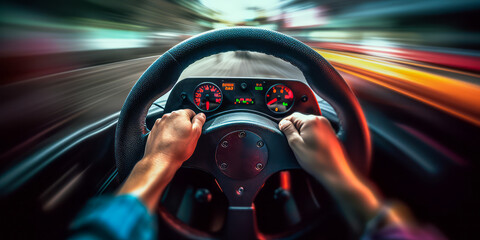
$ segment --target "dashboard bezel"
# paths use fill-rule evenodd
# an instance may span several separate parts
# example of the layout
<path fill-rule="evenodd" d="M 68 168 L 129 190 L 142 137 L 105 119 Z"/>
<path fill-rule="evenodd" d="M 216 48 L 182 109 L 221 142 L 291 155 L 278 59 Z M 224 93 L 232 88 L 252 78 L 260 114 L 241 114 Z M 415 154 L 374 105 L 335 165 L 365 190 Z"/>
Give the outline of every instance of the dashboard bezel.
<path fill-rule="evenodd" d="M 265 100 L 265 104 L 266 104 L 268 109 L 272 112 L 276 114 L 282 114 L 290 111 L 294 106 L 296 101 L 295 100 L 295 93 L 289 87 L 282 83 L 278 83 L 271 86 L 270 87 L 265 93 L 264 96 Z M 292 101 L 292 105 L 289 107 L 287 111 L 279 112 L 273 111 L 269 106 L 268 108 L 267 101 L 267 95 L 270 90 L 279 85 L 283 85 L 291 90 L 294 96 L 294 99 Z"/>
<path fill-rule="evenodd" d="M 269 78 L 245 77 L 190 77 L 179 81 L 173 88 L 170 93 L 165 106 L 165 114 L 180 109 L 190 108 L 197 113 L 201 112 L 205 113 L 208 118 L 235 111 L 245 111 L 257 113 L 268 117 L 273 120 L 278 121 L 284 117 L 296 112 L 300 112 L 306 114 L 311 114 L 322 115 L 316 98 L 313 92 L 308 85 L 301 81 L 293 79 Z M 222 102 L 219 107 L 212 111 L 204 111 L 198 108 L 193 100 L 194 96 L 194 90 L 203 83 L 211 83 L 219 87 L 222 92 Z M 294 94 L 294 103 L 288 111 L 281 113 L 273 112 L 267 106 L 265 96 L 269 89 L 278 84 L 282 84 L 291 89 Z M 256 103 L 252 105 L 243 105 L 233 104 L 235 96 L 253 97 Z M 225 91 L 223 87 L 222 83 L 234 83 L 234 90 Z M 257 83 L 262 83 L 262 90 L 254 90 Z M 247 89 L 241 88 L 242 83 L 247 83 Z"/>
<path fill-rule="evenodd" d="M 222 90 L 217 84 L 210 82 L 206 81 L 208 82 L 202 82 L 197 85 L 194 89 L 192 95 L 192 101 L 193 103 L 197 108 L 198 109 L 203 112 L 212 112 L 216 110 L 222 105 L 223 101 L 223 95 L 224 95 Z M 213 85 L 219 89 L 221 93 L 221 99 L 220 103 L 216 108 L 209 110 L 205 110 L 201 109 L 198 105 L 196 105 L 193 99 L 196 91 L 201 85 L 206 85 L 204 84 L 209 84 Z"/>

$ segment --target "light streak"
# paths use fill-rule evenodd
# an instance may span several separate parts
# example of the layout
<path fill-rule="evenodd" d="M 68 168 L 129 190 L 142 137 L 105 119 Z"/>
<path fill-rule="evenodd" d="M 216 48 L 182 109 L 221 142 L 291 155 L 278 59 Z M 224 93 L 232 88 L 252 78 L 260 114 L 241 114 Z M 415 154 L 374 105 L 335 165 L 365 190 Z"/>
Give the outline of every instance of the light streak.
<path fill-rule="evenodd" d="M 480 86 L 456 79 L 421 71 L 397 64 L 383 61 L 362 58 L 346 54 L 325 50 L 316 50 L 323 56 L 334 65 L 337 69 L 358 77 L 362 79 L 382 86 L 394 91 L 410 97 L 474 124 L 480 126 Z"/>

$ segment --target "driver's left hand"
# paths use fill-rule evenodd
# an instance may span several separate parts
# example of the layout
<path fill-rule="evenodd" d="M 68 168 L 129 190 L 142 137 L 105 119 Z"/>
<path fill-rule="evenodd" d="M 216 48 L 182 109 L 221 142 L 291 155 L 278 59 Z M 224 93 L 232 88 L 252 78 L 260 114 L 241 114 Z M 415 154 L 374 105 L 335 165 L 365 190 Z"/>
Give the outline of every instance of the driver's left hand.
<path fill-rule="evenodd" d="M 179 110 L 163 115 L 162 118 L 157 119 L 150 133 L 146 144 L 144 158 L 155 159 L 162 159 L 162 161 L 168 161 L 179 166 L 185 161 L 190 158 L 194 151 L 198 140 L 201 134 L 203 124 L 205 123 L 206 117 L 204 113 L 195 114 L 195 112 L 189 109 L 182 110 Z"/>
<path fill-rule="evenodd" d="M 119 195 L 124 194 L 129 194 L 134 195 L 144 202 L 148 209 L 153 212 L 163 191 L 183 162 L 187 160 L 193 154 L 202 130 L 206 117 L 204 113 L 196 114 L 189 108 L 184 110 L 178 110 L 164 115 L 161 119 L 157 119 L 150 133 L 146 144 L 144 156 L 135 166 L 118 193 Z"/>

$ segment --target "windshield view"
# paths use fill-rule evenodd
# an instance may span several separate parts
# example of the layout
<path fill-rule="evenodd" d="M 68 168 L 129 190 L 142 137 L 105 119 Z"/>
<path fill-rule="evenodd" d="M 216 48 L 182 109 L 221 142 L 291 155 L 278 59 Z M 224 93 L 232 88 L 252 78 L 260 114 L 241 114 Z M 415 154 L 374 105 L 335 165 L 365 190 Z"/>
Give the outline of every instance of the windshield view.
<path fill-rule="evenodd" d="M 476 239 L 480 208 L 478 173 L 480 156 L 480 2 L 473 0 L 342 0 L 281 0 L 245 1 L 198 0 L 54 1 L 8 0 L 0 3 L 0 117 L 0 192 L 1 230 L 8 239 L 56 239 L 75 238 L 136 239 L 278 239 L 434 239 Z M 111 225 L 110 232 L 96 227 Z M 118 219 L 131 219 L 120 224 Z"/>

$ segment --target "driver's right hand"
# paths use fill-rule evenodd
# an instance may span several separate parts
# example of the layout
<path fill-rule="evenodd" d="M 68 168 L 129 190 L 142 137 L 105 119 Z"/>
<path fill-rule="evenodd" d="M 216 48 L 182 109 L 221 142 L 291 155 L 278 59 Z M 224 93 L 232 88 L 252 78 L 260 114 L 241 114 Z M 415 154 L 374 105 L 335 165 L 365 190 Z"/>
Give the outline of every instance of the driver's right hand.
<path fill-rule="evenodd" d="M 297 160 L 302 168 L 309 173 L 324 185 L 338 202 L 341 208 L 354 229 L 361 231 L 365 228 L 366 224 L 371 218 L 377 214 L 381 206 L 381 197 L 376 193 L 375 188 L 365 177 L 357 173 L 349 163 L 342 144 L 337 137 L 328 120 L 324 117 L 312 115 L 306 115 L 299 113 L 295 113 L 280 121 L 279 126 L 280 130 L 286 135 L 288 142 Z M 395 217 L 388 221 L 392 222 L 397 222 L 399 217 Z"/>
<path fill-rule="evenodd" d="M 279 126 L 280 130 L 286 135 L 289 144 L 302 168 L 313 176 L 317 176 L 322 178 L 335 177 L 346 174 L 351 171 L 343 150 L 343 148 L 328 120 L 322 116 L 310 115 L 306 115 L 299 113 L 294 113 L 280 121 Z"/>

